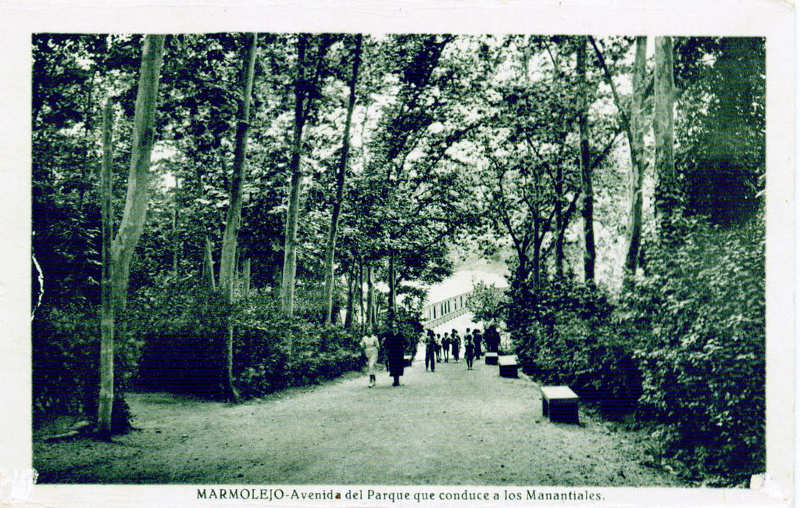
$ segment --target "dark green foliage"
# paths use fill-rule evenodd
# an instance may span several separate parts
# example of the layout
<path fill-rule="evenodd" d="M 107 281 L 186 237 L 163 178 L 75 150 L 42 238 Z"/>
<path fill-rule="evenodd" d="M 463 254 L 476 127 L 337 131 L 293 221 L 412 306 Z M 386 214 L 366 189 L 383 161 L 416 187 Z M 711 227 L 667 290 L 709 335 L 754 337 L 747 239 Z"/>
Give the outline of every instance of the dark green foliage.
<path fill-rule="evenodd" d="M 278 310 L 277 304 L 268 294 L 240 303 L 236 326 L 236 333 L 234 349 L 234 372 L 237 386 L 244 396 L 257 396 L 288 387 L 311 384 L 339 376 L 348 371 L 360 369 L 363 364 L 361 350 L 359 344 L 360 338 L 355 330 L 348 330 L 338 326 L 323 326 L 294 317 L 290 318 L 282 315 Z M 292 338 L 290 352 L 288 337 Z"/>
<path fill-rule="evenodd" d="M 674 222 L 673 240 L 658 242 L 651 238 L 647 252 L 647 273 L 613 305 L 599 290 L 553 281 L 537 293 L 526 284 L 513 284 L 509 294 L 513 298 L 507 310 L 516 349 L 527 371 L 545 384 L 569 384 L 581 397 L 598 400 L 605 416 L 619 417 L 635 410 L 641 422 L 652 426 L 666 457 L 682 462 L 686 476 L 727 485 L 736 484 L 764 468 L 765 396 L 765 320 L 764 223 L 756 220 L 735 229 L 722 229 L 696 219 L 681 219 Z"/>
<path fill-rule="evenodd" d="M 189 278 L 182 280 L 167 280 L 157 288 L 142 289 L 138 298 L 141 311 L 138 332 L 145 342 L 142 364 L 139 374 L 139 389 L 185 392 L 212 397 L 221 396 L 224 377 L 224 355 L 227 333 L 227 317 L 230 310 L 234 310 L 234 370 L 235 384 L 244 398 L 255 397 L 288 387 L 315 383 L 362 367 L 359 339 L 354 332 L 338 327 L 322 327 L 298 317 L 288 318 L 281 315 L 272 296 L 267 292 L 239 302 L 229 310 L 220 296 L 196 285 L 195 281 Z"/>
<path fill-rule="evenodd" d="M 676 137 L 680 148 L 676 152 L 676 166 L 685 178 L 684 185 L 688 198 L 689 212 L 710 217 L 715 223 L 730 224 L 750 220 L 757 215 L 759 203 L 758 194 L 764 187 L 766 138 L 765 133 L 765 42 L 763 38 L 694 38 L 678 39 L 675 50 L 676 62 L 676 84 L 682 92 L 676 126 Z"/>
<path fill-rule="evenodd" d="M 765 393 L 765 312 L 764 223 L 755 220 L 736 229 L 723 230 L 692 219 L 676 225 L 681 231 L 682 242 L 667 249 L 655 247 L 649 253 L 648 270 L 653 274 L 645 278 L 625 303 L 630 312 L 627 322 L 631 339 L 636 342 L 636 357 L 643 373 L 644 393 L 640 400 L 642 412 L 661 425 L 657 432 L 673 455 L 685 461 L 694 473 L 726 474 L 742 478 L 764 469 Z"/>
<path fill-rule="evenodd" d="M 501 321 L 505 320 L 504 314 L 507 308 L 508 302 L 504 290 L 496 288 L 494 284 L 488 284 L 481 281 L 478 281 L 473 284 L 473 289 L 468 298 L 467 305 L 474 315 L 474 319 L 476 322 L 480 321 L 489 322 L 497 320 Z"/>
<path fill-rule="evenodd" d="M 159 390 L 211 394 L 217 394 L 224 375 L 223 366 L 225 339 L 227 334 L 226 319 L 228 307 L 221 296 L 198 285 L 195 279 L 188 278 L 176 279 L 167 276 L 151 286 L 142 287 L 129 305 L 131 333 L 141 339 L 144 343 L 141 369 L 138 374 L 138 388 L 148 390 Z"/>
<path fill-rule="evenodd" d="M 524 330 L 512 330 L 512 336 L 525 370 L 542 380 L 545 384 L 568 385 L 582 397 L 599 401 L 606 416 L 617 417 L 631 412 L 641 392 L 641 376 L 633 357 L 633 351 L 627 338 L 617 334 L 612 317 L 613 307 L 601 290 L 556 280 L 550 283 L 538 293 L 538 298 L 531 293 L 529 303 L 523 306 L 510 305 L 519 322 L 526 323 Z"/>
<path fill-rule="evenodd" d="M 96 417 L 99 386 L 99 320 L 96 308 L 64 303 L 44 306 L 32 325 L 32 388 L 33 394 L 32 407 L 35 427 L 44 419 L 62 416 L 81 416 L 92 421 Z M 118 370 L 115 380 L 115 391 L 121 394 L 131 386 L 131 373 L 135 371 L 138 361 L 138 342 L 133 340 L 121 340 L 116 343 L 115 360 Z M 116 398 L 112 418 L 112 433 L 124 432 L 130 428 L 128 407 L 122 398 Z"/>

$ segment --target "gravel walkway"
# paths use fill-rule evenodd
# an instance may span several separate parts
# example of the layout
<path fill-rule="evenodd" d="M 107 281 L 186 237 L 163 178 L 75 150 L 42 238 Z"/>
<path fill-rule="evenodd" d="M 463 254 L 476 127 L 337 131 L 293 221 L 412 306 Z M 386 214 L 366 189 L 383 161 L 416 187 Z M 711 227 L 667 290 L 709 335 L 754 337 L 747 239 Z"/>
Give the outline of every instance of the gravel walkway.
<path fill-rule="evenodd" d="M 34 466 L 40 473 L 39 483 L 129 483 L 401 485 L 587 486 L 680 486 L 678 480 L 666 473 L 644 466 L 643 436 L 615 430 L 614 425 L 581 414 L 581 425 L 555 424 L 542 418 L 538 387 L 528 379 L 501 379 L 496 366 L 485 365 L 483 359 L 476 361 L 474 370 L 467 371 L 465 363 L 439 363 L 434 373 L 426 372 L 421 353 L 402 379 L 404 386 L 391 388 L 391 378 L 381 370 L 377 387 L 369 389 L 366 376 L 351 376 L 316 387 L 286 391 L 263 400 L 237 405 L 208 402 L 162 394 L 132 394 L 128 397 L 139 431 L 115 438 L 113 443 L 76 439 L 54 443 L 34 442 Z"/>

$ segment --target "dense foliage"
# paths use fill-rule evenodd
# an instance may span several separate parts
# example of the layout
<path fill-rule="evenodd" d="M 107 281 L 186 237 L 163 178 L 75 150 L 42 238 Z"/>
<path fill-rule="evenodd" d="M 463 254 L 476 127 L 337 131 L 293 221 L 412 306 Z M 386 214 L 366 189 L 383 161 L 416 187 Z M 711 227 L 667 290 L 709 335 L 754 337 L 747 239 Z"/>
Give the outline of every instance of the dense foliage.
<path fill-rule="evenodd" d="M 582 284 L 573 277 L 559 278 L 552 267 L 538 284 L 532 277 L 513 277 L 508 293 L 510 300 L 502 311 L 527 371 L 546 384 L 567 384 L 585 398 L 598 400 L 604 415 L 631 418 L 651 429 L 660 446 L 661 464 L 673 464 L 684 476 L 713 485 L 738 484 L 765 468 L 765 323 L 764 218 L 762 212 L 764 157 L 763 100 L 763 40 L 682 39 L 676 45 L 676 81 L 681 88 L 678 106 L 676 168 L 682 188 L 679 211 L 665 224 L 656 224 L 650 203 L 640 270 L 631 285 L 621 288 L 602 276 L 598 284 Z M 606 230 L 620 213 L 601 200 L 598 212 Z M 606 189 L 614 188 L 615 172 L 600 172 Z M 734 130 L 743 142 L 733 143 Z"/>
<path fill-rule="evenodd" d="M 127 425 L 126 389 L 170 390 L 224 397 L 226 382 L 246 398 L 321 380 L 363 366 L 357 340 L 365 332 L 386 334 L 394 323 L 406 339 L 409 354 L 415 352 L 427 287 L 451 275 L 453 245 L 504 254 L 511 274 L 507 294 L 479 283 L 469 301 L 479 321 L 504 322 L 527 372 L 543 383 L 564 384 L 598 403 L 604 415 L 650 425 L 666 459 L 694 478 L 731 483 L 764 469 L 764 287 L 765 83 L 763 38 L 674 38 L 674 131 L 666 144 L 674 148 L 675 188 L 670 189 L 670 217 L 657 219 L 662 166 L 645 171 L 641 190 L 626 189 L 632 162 L 625 140 L 632 103 L 648 127 L 655 114 L 655 62 L 647 62 L 643 87 L 632 88 L 634 38 L 558 36 L 520 36 L 285 34 L 259 35 L 249 122 L 240 121 L 246 34 L 176 34 L 165 39 L 146 223 L 131 267 L 128 300 L 116 321 L 115 420 L 119 431 Z M 93 418 L 97 410 L 102 223 L 99 204 L 100 112 L 107 99 L 113 106 L 112 214 L 118 222 L 125 198 L 142 36 L 39 34 L 33 36 L 32 172 L 33 286 L 33 358 L 34 408 L 37 418 L 68 413 Z M 234 228 L 235 267 L 231 286 L 217 287 L 226 216 L 233 200 L 235 150 L 244 123 L 249 127 L 244 160 L 240 227 Z M 638 271 L 623 272 L 632 194 L 643 195 Z M 323 284 L 334 244 L 335 287 L 329 325 Z M 661 147 L 647 137 L 642 156 L 652 160 Z M 296 238 L 286 241 L 292 221 L 297 221 Z"/>

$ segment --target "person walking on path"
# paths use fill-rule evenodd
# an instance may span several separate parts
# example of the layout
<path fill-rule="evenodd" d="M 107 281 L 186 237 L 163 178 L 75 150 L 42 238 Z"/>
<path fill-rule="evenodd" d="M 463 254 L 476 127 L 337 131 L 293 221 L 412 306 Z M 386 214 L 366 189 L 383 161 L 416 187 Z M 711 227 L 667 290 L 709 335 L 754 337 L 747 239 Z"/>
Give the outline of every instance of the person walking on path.
<path fill-rule="evenodd" d="M 459 362 L 459 358 L 461 342 L 460 338 L 458 334 L 457 330 L 453 329 L 452 334 L 450 339 L 453 357 L 455 362 L 457 363 Z"/>
<path fill-rule="evenodd" d="M 439 334 L 434 334 L 435 348 L 435 353 L 436 361 L 437 363 L 441 363 L 441 353 L 442 347 Z M 432 330 L 430 330 L 431 334 L 433 334 Z"/>
<path fill-rule="evenodd" d="M 376 379 L 375 369 L 378 358 L 379 348 L 379 342 L 377 336 L 373 335 L 365 335 L 360 342 L 361 346 L 367 359 L 367 367 L 369 378 L 369 388 L 375 387 Z"/>
<path fill-rule="evenodd" d="M 435 351 L 436 353 L 436 346 L 435 337 L 433 331 L 429 329 L 427 335 L 425 343 L 425 360 L 426 372 L 430 368 L 430 372 L 435 372 L 436 362 Z"/>
<path fill-rule="evenodd" d="M 482 335 L 479 329 L 475 329 L 473 332 L 473 341 L 474 347 L 475 359 L 479 360 L 482 354 Z"/>
<path fill-rule="evenodd" d="M 444 361 L 446 363 L 450 362 L 449 361 L 451 344 L 449 336 L 447 332 L 445 332 L 441 342 L 443 351 Z"/>
<path fill-rule="evenodd" d="M 404 373 L 405 362 L 404 358 L 405 346 L 405 339 L 394 324 L 393 324 L 390 330 L 387 334 L 384 340 L 383 345 L 386 355 L 388 363 L 390 376 L 394 378 L 392 386 L 400 386 L 400 378 Z"/>
<path fill-rule="evenodd" d="M 467 370 L 472 370 L 473 365 L 474 351 L 474 345 L 472 341 L 465 337 L 465 358 L 467 366 Z"/>

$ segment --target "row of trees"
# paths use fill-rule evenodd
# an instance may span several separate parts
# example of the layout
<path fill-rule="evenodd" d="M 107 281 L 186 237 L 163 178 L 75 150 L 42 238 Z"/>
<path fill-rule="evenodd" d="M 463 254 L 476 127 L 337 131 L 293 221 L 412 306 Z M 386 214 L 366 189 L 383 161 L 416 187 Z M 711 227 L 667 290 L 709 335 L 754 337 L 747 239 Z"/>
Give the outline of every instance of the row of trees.
<path fill-rule="evenodd" d="M 652 419 L 672 430 L 665 442 L 691 446 L 669 390 L 704 377 L 685 367 L 694 350 L 683 345 L 687 336 L 699 350 L 724 336 L 749 338 L 712 350 L 703 362 L 748 358 L 717 378 L 735 377 L 735 368 L 756 370 L 740 398 L 724 382 L 709 393 L 709 409 L 688 408 L 699 437 L 711 432 L 719 414 L 731 414 L 725 439 L 753 464 L 763 459 L 763 432 L 744 442 L 740 429 L 744 396 L 757 401 L 747 425 L 763 418 L 763 280 L 761 192 L 764 184 L 764 60 L 762 39 L 658 37 L 650 59 L 645 37 L 393 35 L 383 37 L 337 34 L 218 34 L 155 36 L 39 34 L 33 37 L 33 196 L 34 302 L 42 302 L 34 323 L 35 406 L 43 415 L 58 410 L 97 412 L 98 314 L 102 306 L 103 365 L 102 428 L 110 426 L 113 395 L 132 383 L 169 389 L 178 379 L 232 399 L 282 386 L 277 378 L 318 376 L 311 351 L 331 353 L 325 360 L 344 369 L 355 365 L 357 329 L 395 320 L 410 331 L 425 297 L 424 286 L 447 277 L 452 267 L 447 254 L 453 245 L 485 255 L 508 251 L 513 275 L 504 315 L 522 357 L 540 377 L 570 383 L 609 400 L 651 408 Z M 727 265 L 742 276 L 740 286 L 728 284 Z M 82 387 L 70 398 L 60 387 L 67 382 Z M 112 224 L 123 201 L 126 206 L 118 227 Z M 110 378 L 113 336 L 116 377 Z M 128 180 L 114 168 L 130 164 Z M 740 290 L 719 300 L 726 286 Z"/>
<path fill-rule="evenodd" d="M 652 59 L 648 58 L 648 39 L 546 38 L 524 38 L 518 71 L 502 97 L 516 128 L 502 146 L 483 141 L 480 178 L 485 214 L 493 220 L 495 234 L 505 235 L 512 247 L 513 276 L 506 301 L 481 286 L 474 300 L 478 317 L 491 320 L 497 312 L 506 320 L 528 370 L 544 381 L 570 385 L 586 397 L 599 399 L 607 414 L 620 417 L 634 412 L 640 421 L 655 425 L 663 447 L 659 461 L 677 460 L 690 476 L 723 483 L 740 481 L 763 468 L 764 460 L 764 131 L 764 41 L 758 38 L 655 38 Z"/>
<path fill-rule="evenodd" d="M 180 307 L 166 286 L 201 281 L 226 310 L 223 393 L 232 400 L 238 397 L 234 382 L 236 325 L 247 312 L 235 307 L 240 296 L 254 306 L 253 291 L 268 291 L 280 304 L 280 315 L 318 323 L 337 321 L 340 308 L 346 306 L 345 324 L 376 327 L 381 307 L 390 320 L 414 316 L 396 309 L 397 293 L 407 293 L 406 308 L 419 310 L 424 295 L 417 286 L 402 286 L 403 281 L 435 282 L 448 274 L 446 243 L 478 217 L 468 204 L 466 179 L 458 166 L 443 159 L 445 152 L 468 132 L 451 119 L 480 69 L 472 69 L 446 36 L 367 38 L 359 35 L 301 34 L 256 36 L 232 34 L 144 37 L 115 35 L 79 36 L 45 34 L 34 37 L 34 251 L 45 286 L 35 285 L 44 309 L 33 333 L 42 340 L 68 326 L 60 318 L 76 324 L 85 309 L 102 308 L 100 426 L 109 430 L 114 388 L 136 373 L 136 364 L 156 339 L 143 327 L 154 304 Z M 41 407 L 55 403 L 56 388 L 39 390 Z M 127 186 L 114 167 L 124 163 L 131 152 Z M 375 282 L 385 279 L 389 297 L 382 306 Z M 121 379 L 113 380 L 114 336 L 116 340 Z M 40 365 L 49 367 L 53 352 L 43 343 Z M 126 202 L 118 227 L 114 225 L 116 203 Z M 346 281 L 345 299 L 334 286 L 343 274 Z M 105 129 L 96 121 L 107 102 Z M 293 335 L 288 333 L 287 356 L 293 356 Z M 69 338 L 69 350 L 79 350 L 79 339 Z M 134 298 L 126 310 L 129 280 Z"/>

